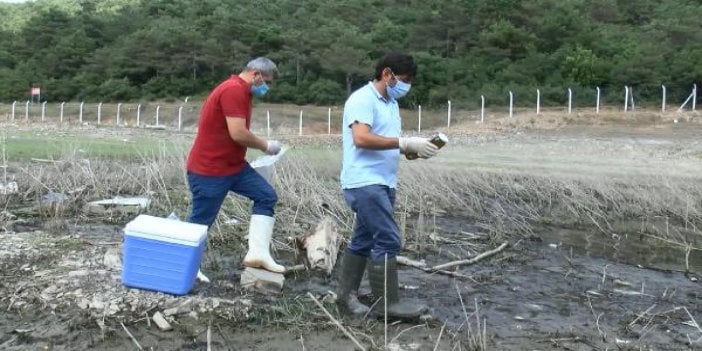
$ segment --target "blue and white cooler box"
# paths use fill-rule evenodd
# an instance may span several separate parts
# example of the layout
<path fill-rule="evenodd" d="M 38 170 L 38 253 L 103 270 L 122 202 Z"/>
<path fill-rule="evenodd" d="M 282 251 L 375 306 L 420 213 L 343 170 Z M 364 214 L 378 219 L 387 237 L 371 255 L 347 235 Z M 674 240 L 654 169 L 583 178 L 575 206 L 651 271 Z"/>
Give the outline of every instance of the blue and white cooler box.
<path fill-rule="evenodd" d="M 202 255 L 206 245 L 207 226 L 146 215 L 140 215 L 127 224 L 124 231 L 122 282 L 126 286 L 169 293 L 177 295 L 187 294 L 192 288 L 198 271 Z"/>

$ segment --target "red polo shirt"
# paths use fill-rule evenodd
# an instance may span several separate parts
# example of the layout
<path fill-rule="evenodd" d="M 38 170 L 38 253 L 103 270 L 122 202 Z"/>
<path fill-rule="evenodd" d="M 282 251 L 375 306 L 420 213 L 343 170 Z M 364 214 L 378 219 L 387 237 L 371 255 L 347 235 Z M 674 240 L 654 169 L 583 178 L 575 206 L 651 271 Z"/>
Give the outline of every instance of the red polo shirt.
<path fill-rule="evenodd" d="M 250 84 L 246 82 L 237 75 L 232 75 L 231 77 L 218 85 L 209 95 L 202 106 L 197 134 L 187 161 L 187 170 L 200 175 L 211 176 L 224 176 L 239 173 L 245 164 L 245 159 L 247 148 L 233 141 L 229 135 L 226 118 L 244 118 L 246 122 L 246 128 L 250 129 L 251 109 L 251 99 Z"/>

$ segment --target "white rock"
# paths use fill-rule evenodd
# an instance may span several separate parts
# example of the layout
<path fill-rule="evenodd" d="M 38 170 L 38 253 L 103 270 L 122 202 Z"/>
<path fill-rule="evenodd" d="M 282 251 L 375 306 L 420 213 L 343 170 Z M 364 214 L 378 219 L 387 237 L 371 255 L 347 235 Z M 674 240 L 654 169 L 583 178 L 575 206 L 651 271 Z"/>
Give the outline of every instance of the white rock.
<path fill-rule="evenodd" d="M 120 307 L 116 304 L 112 303 L 111 305 L 110 303 L 107 313 L 109 315 L 113 315 L 119 312 L 120 311 Z"/>
<path fill-rule="evenodd" d="M 81 309 L 85 310 L 86 309 L 90 306 L 90 301 L 84 298 L 82 298 L 78 303 L 78 307 Z"/>
<path fill-rule="evenodd" d="M 173 307 L 175 308 L 171 308 L 164 310 L 164 314 L 167 316 L 171 316 L 176 315 L 181 313 L 178 307 Z"/>
<path fill-rule="evenodd" d="M 156 312 L 152 317 L 152 319 L 159 329 L 163 331 L 167 331 L 172 330 L 172 326 L 170 324 L 161 313 L 162 312 Z"/>
<path fill-rule="evenodd" d="M 266 270 L 254 268 L 246 267 L 244 271 L 241 275 L 241 284 L 243 288 L 255 290 L 264 293 L 278 293 L 282 290 L 285 279 L 283 274 L 271 272 Z"/>
<path fill-rule="evenodd" d="M 105 308 L 105 303 L 98 297 L 96 296 L 95 295 L 90 303 L 90 307 L 91 309 L 102 310 Z"/>
<path fill-rule="evenodd" d="M 109 248 L 106 252 L 103 258 L 103 264 L 109 269 L 115 271 L 121 271 L 122 267 L 121 256 L 120 250 L 117 248 Z"/>
<path fill-rule="evenodd" d="M 536 312 L 539 312 L 543 310 L 543 307 L 539 305 L 535 304 L 527 304 L 525 305 L 528 310 Z"/>

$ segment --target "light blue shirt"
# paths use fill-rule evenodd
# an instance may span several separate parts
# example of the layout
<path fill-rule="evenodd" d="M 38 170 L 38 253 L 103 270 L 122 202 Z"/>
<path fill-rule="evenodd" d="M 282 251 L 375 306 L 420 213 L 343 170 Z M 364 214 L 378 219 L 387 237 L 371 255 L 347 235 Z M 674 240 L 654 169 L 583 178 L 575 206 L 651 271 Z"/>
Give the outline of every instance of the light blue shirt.
<path fill-rule="evenodd" d="M 343 143 L 343 162 L 341 174 L 341 185 L 343 189 L 350 189 L 373 185 L 383 185 L 393 188 L 397 188 L 397 175 L 400 156 L 399 149 L 374 150 L 359 148 L 354 144 L 351 126 L 354 122 L 370 125 L 372 133 L 386 137 L 399 137 L 401 132 L 401 122 L 397 100 L 389 98 L 384 98 L 376 89 L 371 81 L 369 84 L 357 90 L 347 99 L 344 108 L 342 131 Z"/>

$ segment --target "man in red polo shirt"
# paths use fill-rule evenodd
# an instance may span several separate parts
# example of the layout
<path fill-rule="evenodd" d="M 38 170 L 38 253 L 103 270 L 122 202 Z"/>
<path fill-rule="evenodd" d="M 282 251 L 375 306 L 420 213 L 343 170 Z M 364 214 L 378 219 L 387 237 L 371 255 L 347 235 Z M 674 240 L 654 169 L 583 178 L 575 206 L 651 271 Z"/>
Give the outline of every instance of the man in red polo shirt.
<path fill-rule="evenodd" d="M 274 224 L 274 207 L 277 201 L 276 192 L 268 182 L 251 167 L 245 159 L 247 148 L 259 149 L 270 155 L 276 155 L 281 149 L 281 143 L 274 140 L 265 140 L 254 135 L 250 130 L 252 96 L 263 96 L 267 91 L 277 72 L 277 66 L 269 59 L 262 56 L 249 62 L 244 70 L 221 83 L 212 91 L 203 104 L 200 116 L 198 131 L 187 161 L 187 175 L 193 203 L 188 222 L 211 226 L 214 221 L 227 194 L 231 191 L 253 200 L 253 205 L 248 237 L 249 249 L 243 261 L 244 266 L 261 268 L 280 273 L 284 272 L 284 267 L 274 261 L 270 253 L 270 245 Z"/>

